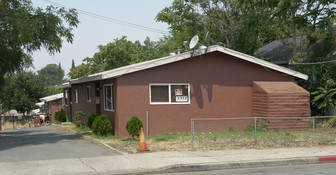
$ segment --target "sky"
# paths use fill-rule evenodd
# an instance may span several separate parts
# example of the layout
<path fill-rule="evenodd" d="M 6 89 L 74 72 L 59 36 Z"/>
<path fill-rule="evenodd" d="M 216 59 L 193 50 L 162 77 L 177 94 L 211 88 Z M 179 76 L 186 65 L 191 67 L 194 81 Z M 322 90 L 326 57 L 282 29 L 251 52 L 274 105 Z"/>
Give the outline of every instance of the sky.
<path fill-rule="evenodd" d="M 37 71 L 49 64 L 57 64 L 60 62 L 66 74 L 70 71 L 72 60 L 73 58 L 76 66 L 80 65 L 85 57 L 91 57 L 98 51 L 97 46 L 100 45 L 105 45 L 123 36 L 127 36 L 128 40 L 134 41 L 138 40 L 142 43 L 147 36 L 153 41 L 159 40 L 165 34 L 140 29 L 115 23 L 85 15 L 84 13 L 87 12 L 122 21 L 168 32 L 168 25 L 165 23 L 156 22 L 155 19 L 156 15 L 165 7 L 170 6 L 173 0 L 101 0 L 31 0 L 34 6 L 44 8 L 50 5 L 56 6 L 48 1 L 55 2 L 62 5 L 80 10 L 82 13 L 78 13 L 80 24 L 73 30 L 74 40 L 72 44 L 68 43 L 64 40 L 61 52 L 54 55 L 49 55 L 43 47 L 40 51 L 34 52 L 32 56 L 34 60 L 33 64 L 35 68 L 34 71 Z"/>

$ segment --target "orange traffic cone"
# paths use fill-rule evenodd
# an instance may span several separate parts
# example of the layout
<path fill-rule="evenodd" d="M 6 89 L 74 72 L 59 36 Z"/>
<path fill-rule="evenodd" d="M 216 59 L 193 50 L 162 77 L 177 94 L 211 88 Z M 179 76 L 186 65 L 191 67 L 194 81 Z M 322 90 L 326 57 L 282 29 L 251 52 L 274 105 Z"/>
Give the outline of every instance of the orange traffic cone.
<path fill-rule="evenodd" d="M 145 151 L 149 151 L 147 148 L 145 140 L 144 132 L 142 127 L 141 126 L 140 133 L 140 140 L 139 147 L 138 151 L 141 152 Z"/>

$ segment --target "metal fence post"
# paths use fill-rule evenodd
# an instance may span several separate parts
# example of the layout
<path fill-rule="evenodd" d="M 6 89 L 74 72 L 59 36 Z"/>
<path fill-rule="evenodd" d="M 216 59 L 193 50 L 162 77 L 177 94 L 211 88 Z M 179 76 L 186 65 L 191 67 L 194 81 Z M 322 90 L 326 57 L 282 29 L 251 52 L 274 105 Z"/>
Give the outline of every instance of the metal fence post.
<path fill-rule="evenodd" d="M 254 143 L 256 146 L 257 142 L 257 127 L 256 116 L 254 119 Z"/>
<path fill-rule="evenodd" d="M 146 125 L 147 133 L 147 137 L 149 134 L 149 120 L 148 111 L 146 111 L 146 123 L 147 127 Z"/>
<path fill-rule="evenodd" d="M 315 116 L 313 119 L 313 144 L 315 144 Z"/>
<path fill-rule="evenodd" d="M 191 118 L 191 145 L 193 150 L 194 146 L 194 138 L 193 134 L 194 128 L 193 121 Z"/>

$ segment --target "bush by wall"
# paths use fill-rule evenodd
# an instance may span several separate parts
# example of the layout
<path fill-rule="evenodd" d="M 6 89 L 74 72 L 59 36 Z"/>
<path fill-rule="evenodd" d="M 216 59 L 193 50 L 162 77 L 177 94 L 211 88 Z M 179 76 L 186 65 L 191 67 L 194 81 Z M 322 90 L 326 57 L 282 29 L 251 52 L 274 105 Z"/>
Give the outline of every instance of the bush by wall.
<path fill-rule="evenodd" d="M 94 134 L 104 136 L 111 134 L 112 126 L 111 122 L 110 122 L 106 116 L 106 115 L 103 114 L 103 115 L 96 117 L 92 125 L 92 129 Z"/>
<path fill-rule="evenodd" d="M 336 127 L 336 118 L 330 118 L 328 121 L 328 125 L 331 127 Z"/>
<path fill-rule="evenodd" d="M 59 121 L 59 111 L 55 111 L 54 118 L 56 121 Z"/>
<path fill-rule="evenodd" d="M 92 129 L 92 125 L 96 117 L 98 117 L 98 115 L 96 114 L 91 114 L 88 118 L 87 124 L 90 129 Z"/>
<path fill-rule="evenodd" d="M 127 123 L 126 125 L 126 129 L 127 131 L 132 137 L 133 139 L 136 135 L 139 139 L 139 132 L 141 127 L 143 127 L 143 123 L 137 116 L 133 116 Z"/>
<path fill-rule="evenodd" d="M 65 122 L 66 120 L 66 114 L 63 108 L 60 110 L 55 112 L 55 120 L 57 120 L 59 122 Z"/>
<path fill-rule="evenodd" d="M 84 124 L 81 119 L 87 115 L 83 112 L 81 111 L 76 111 L 75 116 L 73 118 L 73 123 L 74 123 L 76 127 L 83 127 L 84 125 Z"/>

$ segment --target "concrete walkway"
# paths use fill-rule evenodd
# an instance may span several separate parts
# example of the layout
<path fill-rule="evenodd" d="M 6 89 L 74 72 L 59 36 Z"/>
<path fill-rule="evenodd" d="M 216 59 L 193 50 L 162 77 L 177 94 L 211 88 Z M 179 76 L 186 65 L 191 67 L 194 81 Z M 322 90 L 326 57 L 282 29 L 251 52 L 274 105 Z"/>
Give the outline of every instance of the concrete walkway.
<path fill-rule="evenodd" d="M 9 162 L 0 162 L 0 171 L 2 175 L 35 175 L 42 174 L 46 175 L 65 174 L 71 175 L 78 174 L 139 174 L 162 173 L 207 170 L 213 170 L 235 168 L 269 166 L 288 165 L 303 164 L 318 163 L 326 161 L 336 161 L 336 146 L 322 146 L 320 147 L 286 148 L 266 149 L 262 150 L 254 149 L 213 151 L 183 152 L 159 152 L 151 153 L 129 154 L 110 156 L 79 158 L 35 161 Z"/>

